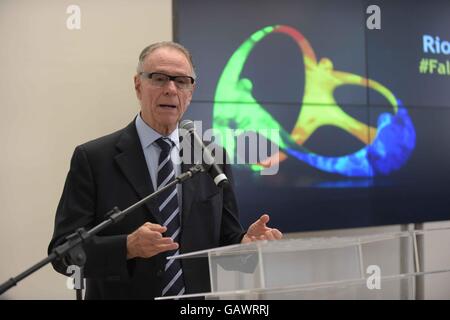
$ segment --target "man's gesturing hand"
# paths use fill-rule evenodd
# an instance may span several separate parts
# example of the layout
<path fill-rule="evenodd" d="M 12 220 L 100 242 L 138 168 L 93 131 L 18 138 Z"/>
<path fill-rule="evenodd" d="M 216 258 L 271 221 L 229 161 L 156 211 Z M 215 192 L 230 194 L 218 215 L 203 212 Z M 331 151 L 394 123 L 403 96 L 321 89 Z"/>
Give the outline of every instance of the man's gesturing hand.
<path fill-rule="evenodd" d="M 283 235 L 279 230 L 274 228 L 270 228 L 266 225 L 270 219 L 269 215 L 263 214 L 260 218 L 249 227 L 247 232 L 242 239 L 241 243 L 246 243 L 258 240 L 276 240 L 281 239 Z"/>
<path fill-rule="evenodd" d="M 178 243 L 174 242 L 170 237 L 163 237 L 162 233 L 163 233 L 168 229 L 160 225 L 147 222 L 132 233 L 127 236 L 127 259 L 131 259 L 137 257 L 148 258 L 156 255 L 162 252 L 174 250 L 178 248 Z"/>

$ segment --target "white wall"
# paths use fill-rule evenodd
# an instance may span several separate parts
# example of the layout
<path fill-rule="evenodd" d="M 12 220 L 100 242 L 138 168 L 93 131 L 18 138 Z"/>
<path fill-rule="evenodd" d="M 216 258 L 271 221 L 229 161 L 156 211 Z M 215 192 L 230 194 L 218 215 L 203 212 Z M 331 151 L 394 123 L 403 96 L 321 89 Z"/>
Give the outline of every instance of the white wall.
<path fill-rule="evenodd" d="M 449 230 L 437 231 L 434 232 L 424 239 L 423 253 L 424 259 L 424 264 L 423 268 L 426 270 L 435 270 L 450 269 L 450 250 L 448 250 L 450 242 L 450 221 L 441 222 L 424 223 L 424 229 L 445 228 L 449 228 Z M 428 299 L 450 299 L 450 272 L 443 274 L 434 274 L 426 276 L 424 280 L 424 294 L 423 298 Z"/>
<path fill-rule="evenodd" d="M 123 127 L 132 120 L 139 107 L 134 94 L 133 78 L 140 51 L 151 42 L 172 39 L 172 12 L 171 1 L 151 0 L 57 0 L 1 0 L 0 5 L 0 99 L 1 105 L 0 130 L 2 155 L 0 159 L 0 201 L 1 205 L 0 222 L 0 283 L 46 256 L 46 250 L 53 231 L 54 214 L 61 194 L 71 155 L 76 145 Z M 48 266 L 21 282 L 1 297 L 15 299 L 72 299 L 75 292 L 65 289 L 65 277 L 59 275 Z M 66 29 L 67 8 L 71 4 L 77 4 L 81 10 L 81 30 L 71 30 Z"/>

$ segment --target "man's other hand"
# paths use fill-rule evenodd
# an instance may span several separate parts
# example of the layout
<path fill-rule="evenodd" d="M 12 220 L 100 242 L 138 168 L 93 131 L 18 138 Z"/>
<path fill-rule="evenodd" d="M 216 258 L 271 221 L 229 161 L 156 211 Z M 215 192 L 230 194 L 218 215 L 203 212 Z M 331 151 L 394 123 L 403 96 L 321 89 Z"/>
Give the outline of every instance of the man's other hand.
<path fill-rule="evenodd" d="M 148 258 L 156 255 L 162 252 L 175 250 L 180 246 L 169 237 L 163 237 L 163 233 L 167 230 L 167 228 L 158 224 L 154 224 L 147 222 L 132 233 L 127 236 L 127 259 L 131 259 L 137 257 Z"/>

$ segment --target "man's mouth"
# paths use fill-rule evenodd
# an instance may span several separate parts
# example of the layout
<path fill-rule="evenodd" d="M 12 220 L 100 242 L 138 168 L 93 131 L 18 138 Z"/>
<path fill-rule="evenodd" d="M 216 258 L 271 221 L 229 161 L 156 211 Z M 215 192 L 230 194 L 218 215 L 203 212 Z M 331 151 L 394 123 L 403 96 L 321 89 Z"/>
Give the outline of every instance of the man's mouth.
<path fill-rule="evenodd" d="M 159 107 L 166 108 L 176 108 L 176 105 L 166 104 L 159 104 Z"/>

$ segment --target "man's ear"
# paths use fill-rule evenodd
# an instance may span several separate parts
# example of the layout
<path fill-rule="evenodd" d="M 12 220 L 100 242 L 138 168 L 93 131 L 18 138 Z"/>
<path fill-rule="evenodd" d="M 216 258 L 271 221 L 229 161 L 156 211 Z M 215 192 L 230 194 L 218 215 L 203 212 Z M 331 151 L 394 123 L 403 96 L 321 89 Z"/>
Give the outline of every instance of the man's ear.
<path fill-rule="evenodd" d="M 136 95 L 139 100 L 141 100 L 141 94 L 142 96 L 141 89 L 141 80 L 140 76 L 136 74 L 134 77 L 134 84 Z"/>

